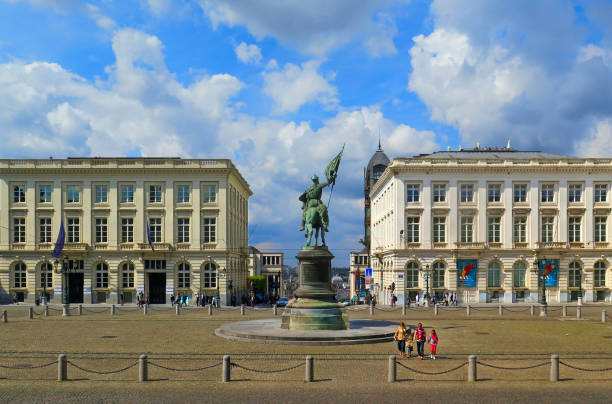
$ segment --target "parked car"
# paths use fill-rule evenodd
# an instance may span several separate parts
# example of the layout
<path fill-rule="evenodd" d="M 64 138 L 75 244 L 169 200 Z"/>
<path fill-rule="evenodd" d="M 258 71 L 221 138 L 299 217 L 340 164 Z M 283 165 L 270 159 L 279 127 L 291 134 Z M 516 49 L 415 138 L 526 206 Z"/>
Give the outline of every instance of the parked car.
<path fill-rule="evenodd" d="M 287 297 L 280 297 L 277 302 L 277 306 L 281 307 L 286 306 L 289 300 Z"/>
<path fill-rule="evenodd" d="M 342 305 L 346 307 L 347 306 L 351 305 L 351 301 L 349 300 L 345 300 L 341 302 Z"/>

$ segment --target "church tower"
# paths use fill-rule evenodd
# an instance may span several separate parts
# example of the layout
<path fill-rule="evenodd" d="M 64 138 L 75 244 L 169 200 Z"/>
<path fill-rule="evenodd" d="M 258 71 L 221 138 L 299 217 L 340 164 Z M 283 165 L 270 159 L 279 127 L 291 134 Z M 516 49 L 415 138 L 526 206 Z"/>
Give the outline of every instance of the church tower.
<path fill-rule="evenodd" d="M 364 168 L 364 237 L 361 241 L 369 252 L 370 246 L 370 228 L 371 224 L 370 211 L 370 205 L 371 201 L 369 196 L 371 189 L 390 163 L 389 159 L 382 149 L 381 144 L 379 139 L 378 149 L 371 158 L 366 168 Z"/>

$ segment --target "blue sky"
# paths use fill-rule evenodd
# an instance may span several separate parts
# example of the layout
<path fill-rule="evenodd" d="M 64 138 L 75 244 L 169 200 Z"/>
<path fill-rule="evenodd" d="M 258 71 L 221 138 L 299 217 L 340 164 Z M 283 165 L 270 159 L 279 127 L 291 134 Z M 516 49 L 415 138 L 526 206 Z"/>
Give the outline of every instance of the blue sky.
<path fill-rule="evenodd" d="M 307 187 L 312 173 L 321 171 L 344 142 L 347 146 L 330 212 L 332 219 L 328 241 L 337 258 L 335 265 L 346 265 L 348 251 L 359 249 L 362 235 L 362 172 L 380 137 L 388 156 L 407 156 L 452 147 L 499 146 L 511 141 L 513 147 L 584 156 L 612 156 L 612 1 L 587 1 L 395 0 L 285 0 L 131 0 L 0 0 L 0 136 L 4 142 L 0 157 L 135 156 L 227 157 L 233 159 L 255 192 L 250 202 L 251 243 L 264 250 L 285 251 L 289 263 L 304 239 L 298 231 L 300 210 L 297 195 Z"/>

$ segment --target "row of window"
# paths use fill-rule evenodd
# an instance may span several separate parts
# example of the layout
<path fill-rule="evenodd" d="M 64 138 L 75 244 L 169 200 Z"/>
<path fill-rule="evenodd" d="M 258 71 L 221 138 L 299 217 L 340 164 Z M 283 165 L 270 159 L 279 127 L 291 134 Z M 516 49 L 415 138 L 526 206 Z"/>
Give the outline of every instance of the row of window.
<path fill-rule="evenodd" d="M 213 184 L 202 185 L 201 199 L 202 203 L 215 203 L 217 199 L 217 186 Z M 80 184 L 66 185 L 66 203 L 80 203 L 82 190 Z M 93 185 L 94 203 L 108 203 L 109 186 L 105 184 Z M 162 203 L 163 191 L 163 185 L 159 184 L 150 184 L 148 187 L 148 197 L 147 199 L 149 203 Z M 120 186 L 120 203 L 134 203 L 134 198 L 135 184 L 125 184 Z M 176 188 L 176 203 L 191 203 L 191 185 L 178 185 Z M 38 185 L 38 203 L 51 203 L 52 199 L 53 185 Z M 26 184 L 17 184 L 13 186 L 13 203 L 26 203 Z"/>
<path fill-rule="evenodd" d="M 475 188 L 475 184 L 467 183 L 469 184 L 460 184 L 459 193 L 459 201 L 463 203 L 474 202 Z M 487 184 L 487 202 L 492 203 L 501 202 L 502 192 L 502 184 L 496 183 L 491 184 Z M 582 202 L 583 196 L 583 184 L 568 184 L 568 202 L 573 203 L 577 203 Z M 513 203 L 522 203 L 527 202 L 528 190 L 528 184 L 513 184 Z M 540 202 L 547 203 L 555 201 L 555 184 L 541 184 L 540 189 Z M 413 203 L 420 202 L 420 184 L 406 184 L 406 202 Z M 447 202 L 447 184 L 433 184 L 433 203 Z M 594 184 L 594 202 L 607 202 L 608 184 Z"/>
<path fill-rule="evenodd" d="M 492 288 L 497 288 L 501 287 L 502 275 L 501 263 L 494 261 L 488 264 L 487 273 L 487 287 Z M 527 268 L 527 264 L 523 261 L 519 261 L 514 264 L 512 273 L 513 285 L 514 288 L 524 288 L 526 285 L 525 280 Z M 582 265 L 578 262 L 572 262 L 569 266 L 568 276 L 568 287 L 582 287 Z M 406 267 L 406 288 L 417 288 L 419 285 L 419 266 L 417 262 L 409 262 Z M 445 264 L 442 262 L 436 262 L 433 266 L 432 276 L 433 288 L 445 288 Z M 605 287 L 606 266 L 604 262 L 599 261 L 594 264 L 594 287 Z"/>
<path fill-rule="evenodd" d="M 266 255 L 262 256 L 262 265 L 275 265 L 277 266 L 281 264 L 281 256 L 275 255 Z"/>
<path fill-rule="evenodd" d="M 95 288 L 109 288 L 109 275 L 108 264 L 102 262 L 95 265 Z M 26 264 L 22 262 L 17 262 L 13 268 L 13 288 L 27 288 Z M 203 288 L 217 288 L 217 273 L 216 266 L 211 263 L 204 264 L 203 275 Z M 177 267 L 177 288 L 188 288 L 191 286 L 190 265 L 187 263 L 180 263 Z M 40 288 L 53 288 L 53 268 L 51 263 L 46 262 L 40 265 Z M 130 262 L 122 264 L 121 268 L 122 288 L 134 288 L 134 265 Z"/>
<path fill-rule="evenodd" d="M 81 234 L 80 229 L 81 221 L 81 217 L 68 217 L 66 221 L 66 242 L 73 243 L 79 243 L 81 239 Z M 108 218 L 104 217 L 96 217 L 94 220 L 94 243 L 108 243 Z M 212 217 L 204 217 L 202 220 L 202 243 L 212 243 L 216 242 L 216 218 Z M 120 221 L 121 243 L 134 243 L 134 218 L 121 217 Z M 177 243 L 190 243 L 191 218 L 176 218 L 177 228 Z M 13 243 L 26 243 L 26 221 L 25 217 L 15 217 L 13 220 Z M 52 227 L 51 218 L 40 218 L 39 222 L 38 243 L 52 243 Z M 163 242 L 163 237 L 162 218 L 149 218 L 149 231 L 152 242 Z"/>
<path fill-rule="evenodd" d="M 459 242 L 474 242 L 474 216 L 460 216 Z M 492 243 L 501 243 L 501 216 L 487 216 L 487 242 Z M 527 216 L 515 216 L 513 220 L 513 242 L 518 243 L 527 243 Z M 554 242 L 555 216 L 541 216 L 540 238 L 542 242 Z M 568 242 L 582 242 L 582 216 L 569 216 L 568 221 Z M 443 243 L 447 241 L 446 217 L 437 217 L 433 217 L 432 238 L 433 243 Z M 420 243 L 420 217 L 407 217 L 405 239 L 409 243 Z M 607 242 L 607 216 L 595 216 L 594 221 L 594 242 Z"/>

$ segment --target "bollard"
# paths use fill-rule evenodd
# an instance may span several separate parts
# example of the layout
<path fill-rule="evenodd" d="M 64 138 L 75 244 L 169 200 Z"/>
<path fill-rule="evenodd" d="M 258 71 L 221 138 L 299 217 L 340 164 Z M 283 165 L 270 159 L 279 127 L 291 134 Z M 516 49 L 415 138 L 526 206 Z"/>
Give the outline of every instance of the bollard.
<path fill-rule="evenodd" d="M 502 316 L 503 316 L 503 308 L 502 304 L 499 304 L 498 311 L 499 311 L 499 315 Z"/>
<path fill-rule="evenodd" d="M 373 316 L 374 314 L 374 306 L 371 302 L 369 310 L 370 312 L 370 316 Z"/>
<path fill-rule="evenodd" d="M 223 359 L 222 370 L 222 382 L 230 382 L 231 380 L 231 367 L 230 356 L 228 355 L 224 355 Z"/>
<path fill-rule="evenodd" d="M 392 383 L 396 382 L 396 374 L 397 376 L 396 367 L 396 355 L 391 355 L 389 356 L 388 365 L 388 383 Z"/>
<path fill-rule="evenodd" d="M 470 355 L 468 361 L 468 382 L 476 382 L 477 380 L 477 359 L 475 355 Z"/>
<path fill-rule="evenodd" d="M 180 307 L 179 305 L 175 305 L 175 313 L 176 315 L 180 315 Z"/>
<path fill-rule="evenodd" d="M 567 316 L 567 306 L 565 303 L 562 307 L 562 316 L 565 317 Z"/>
<path fill-rule="evenodd" d="M 580 306 L 582 306 L 583 302 L 583 298 L 581 297 L 582 296 L 578 297 L 577 301 L 577 305 Z"/>
<path fill-rule="evenodd" d="M 8 310 L 3 310 L 2 315 L 2 321 L 3 323 L 7 323 L 8 322 L 7 311 Z"/>
<path fill-rule="evenodd" d="M 532 316 L 535 315 L 535 305 L 533 304 L 531 304 L 530 309 L 530 313 Z"/>
<path fill-rule="evenodd" d="M 606 321 L 606 310 L 604 309 L 602 309 L 601 320 L 602 323 L 605 323 Z"/>
<path fill-rule="evenodd" d="M 144 382 L 148 381 L 148 368 L 147 355 L 142 354 L 139 358 L 139 382 Z"/>
<path fill-rule="evenodd" d="M 309 355 L 306 358 L 305 380 L 305 382 L 313 382 L 314 380 L 314 361 L 313 356 Z"/>
<path fill-rule="evenodd" d="M 402 307 L 402 316 L 406 316 L 406 306 L 405 301 Z"/>
<path fill-rule="evenodd" d="M 58 357 L 58 381 L 63 381 L 67 380 L 67 358 L 65 354 L 60 354 Z"/>
<path fill-rule="evenodd" d="M 148 310 L 148 306 L 147 305 L 143 305 L 143 314 L 146 315 L 147 315 Z"/>
<path fill-rule="evenodd" d="M 273 315 L 276 316 L 278 315 L 277 306 L 275 303 L 273 306 Z"/>
<path fill-rule="evenodd" d="M 208 307 L 208 314 L 211 315 L 213 314 L 213 307 L 211 303 Z"/>
<path fill-rule="evenodd" d="M 547 315 L 547 306 L 545 305 L 541 305 L 540 308 L 540 317 L 546 317 Z"/>
<path fill-rule="evenodd" d="M 581 319 L 582 317 L 582 308 L 581 306 L 577 306 L 576 317 L 577 319 Z"/>
<path fill-rule="evenodd" d="M 240 312 L 243 317 L 245 314 L 245 305 L 243 304 L 241 304 Z"/>
<path fill-rule="evenodd" d="M 65 304 L 63 306 L 62 312 L 62 316 L 70 316 L 70 312 L 69 305 Z"/>
<path fill-rule="evenodd" d="M 550 377 L 550 381 L 554 382 L 558 382 L 559 380 L 559 355 L 554 353 L 551 357 Z"/>
<path fill-rule="evenodd" d="M 470 304 L 467 304 L 466 307 L 466 315 L 469 316 L 470 316 L 471 312 Z"/>
<path fill-rule="evenodd" d="M 110 309 L 110 313 L 111 315 L 115 315 L 116 313 L 116 309 L 115 304 L 112 304 Z"/>
<path fill-rule="evenodd" d="M 33 309 L 32 307 L 28 307 L 28 312 L 27 316 L 29 319 L 33 319 Z"/>
<path fill-rule="evenodd" d="M 440 305 L 436 304 L 434 306 L 434 315 L 437 316 L 439 312 L 439 306 Z"/>
<path fill-rule="evenodd" d="M 44 316 L 47 316 L 45 317 L 49 316 L 49 308 L 47 304 L 45 304 L 44 309 Z"/>
<path fill-rule="evenodd" d="M 79 304 L 78 307 L 78 314 L 81 315 L 83 314 L 83 308 L 82 304 Z"/>

